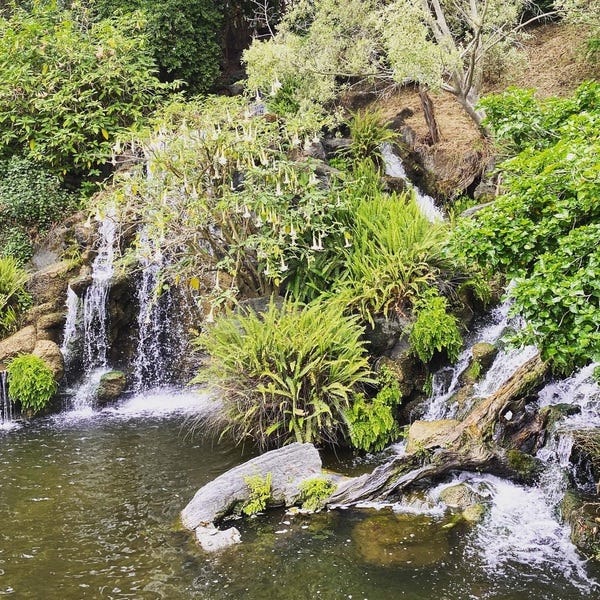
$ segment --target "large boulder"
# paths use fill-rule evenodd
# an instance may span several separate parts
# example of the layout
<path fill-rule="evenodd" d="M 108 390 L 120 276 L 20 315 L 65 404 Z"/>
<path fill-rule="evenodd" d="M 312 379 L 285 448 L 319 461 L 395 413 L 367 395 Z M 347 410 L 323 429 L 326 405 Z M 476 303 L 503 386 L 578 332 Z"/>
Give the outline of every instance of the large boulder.
<path fill-rule="evenodd" d="M 51 264 L 43 269 L 32 274 L 28 283 L 28 289 L 32 296 L 35 304 L 52 303 L 58 307 L 63 307 L 66 295 L 67 283 L 75 273 L 77 267 L 72 261 L 62 261 L 60 262 Z"/>
<path fill-rule="evenodd" d="M 32 352 L 36 343 L 36 330 L 34 326 L 27 326 L 4 340 L 0 341 L 0 369 L 4 369 L 9 360 L 23 353 L 27 354 Z"/>
<path fill-rule="evenodd" d="M 271 478 L 271 495 L 268 504 L 272 506 L 293 504 L 300 494 L 300 484 L 321 474 L 321 460 L 318 452 L 312 444 L 293 443 L 282 448 L 268 452 L 230 470 L 198 490 L 194 497 L 181 513 L 182 524 L 189 530 L 194 530 L 200 526 L 207 526 L 217 522 L 250 500 L 251 492 L 247 482 L 248 478 L 259 476 L 265 478 L 270 474 Z"/>
<path fill-rule="evenodd" d="M 38 340 L 35 345 L 32 354 L 41 358 L 45 361 L 52 371 L 55 379 L 58 383 L 62 378 L 64 373 L 64 358 L 60 349 L 56 343 L 49 340 Z"/>

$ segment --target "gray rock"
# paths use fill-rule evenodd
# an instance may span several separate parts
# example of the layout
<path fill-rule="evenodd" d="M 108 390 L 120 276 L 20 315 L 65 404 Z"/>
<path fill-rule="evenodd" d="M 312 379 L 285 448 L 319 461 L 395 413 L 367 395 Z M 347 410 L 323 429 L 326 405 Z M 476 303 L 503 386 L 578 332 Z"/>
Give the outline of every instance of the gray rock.
<path fill-rule="evenodd" d="M 241 542 L 241 536 L 239 530 L 234 527 L 224 530 L 219 530 L 212 524 L 208 526 L 201 526 L 197 527 L 195 532 L 197 541 L 203 550 L 207 552 L 218 552 Z"/>
<path fill-rule="evenodd" d="M 272 480 L 271 498 L 269 502 L 271 506 L 284 505 L 291 506 L 300 494 L 299 486 L 305 480 L 321 474 L 321 460 L 318 452 L 312 444 L 293 443 L 282 448 L 268 452 L 230 470 L 198 490 L 194 497 L 181 513 L 182 524 L 189 530 L 194 530 L 198 527 L 213 524 L 229 514 L 250 498 L 250 490 L 244 478 L 258 475 L 264 478 L 270 472 Z"/>

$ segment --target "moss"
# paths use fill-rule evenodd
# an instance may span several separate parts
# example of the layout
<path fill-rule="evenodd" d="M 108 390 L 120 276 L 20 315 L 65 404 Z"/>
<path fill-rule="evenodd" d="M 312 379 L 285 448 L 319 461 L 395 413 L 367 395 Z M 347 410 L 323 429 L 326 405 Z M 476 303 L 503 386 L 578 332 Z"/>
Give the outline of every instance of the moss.
<path fill-rule="evenodd" d="M 525 479 L 529 479 L 538 473 L 540 466 L 539 462 L 532 456 L 515 449 L 507 451 L 507 456 L 509 467 Z"/>

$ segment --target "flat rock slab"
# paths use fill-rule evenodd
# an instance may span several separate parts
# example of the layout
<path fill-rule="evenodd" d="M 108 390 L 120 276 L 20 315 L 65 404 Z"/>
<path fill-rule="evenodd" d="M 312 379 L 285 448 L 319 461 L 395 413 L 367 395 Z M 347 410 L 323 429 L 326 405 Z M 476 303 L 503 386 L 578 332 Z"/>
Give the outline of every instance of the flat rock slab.
<path fill-rule="evenodd" d="M 224 517 L 233 512 L 235 508 L 249 500 L 250 492 L 246 479 L 257 475 L 265 478 L 270 472 L 272 480 L 270 506 L 292 505 L 300 494 L 299 486 L 305 480 L 321 475 L 322 463 L 318 452 L 312 444 L 293 443 L 282 448 L 268 452 L 232 469 L 201 488 L 181 513 L 182 524 L 189 530 L 194 530 L 200 526 L 208 526 L 217 522 Z"/>
<path fill-rule="evenodd" d="M 234 527 L 224 530 L 220 530 L 213 525 L 207 526 L 200 526 L 196 528 L 196 539 L 199 545 L 207 552 L 218 552 L 236 544 L 241 543 L 241 536 L 239 530 Z"/>

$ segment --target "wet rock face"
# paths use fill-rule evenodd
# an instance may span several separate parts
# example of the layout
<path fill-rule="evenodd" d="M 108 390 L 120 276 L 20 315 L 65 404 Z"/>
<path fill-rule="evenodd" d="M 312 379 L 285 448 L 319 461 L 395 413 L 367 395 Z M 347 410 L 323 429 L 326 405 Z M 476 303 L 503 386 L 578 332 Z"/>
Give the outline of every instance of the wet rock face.
<path fill-rule="evenodd" d="M 449 546 L 446 532 L 442 527 L 440 522 L 428 516 L 400 514 L 378 513 L 360 522 L 354 529 L 352 536 L 360 559 L 366 563 L 385 567 L 407 565 L 418 568 L 438 563 L 446 557 L 449 551 Z"/>
<path fill-rule="evenodd" d="M 588 557 L 600 561 L 600 500 L 597 495 L 594 499 L 587 499 L 570 490 L 565 496 L 561 504 L 561 511 L 563 518 L 571 527 L 571 540 L 580 551 Z"/>

